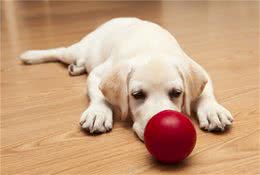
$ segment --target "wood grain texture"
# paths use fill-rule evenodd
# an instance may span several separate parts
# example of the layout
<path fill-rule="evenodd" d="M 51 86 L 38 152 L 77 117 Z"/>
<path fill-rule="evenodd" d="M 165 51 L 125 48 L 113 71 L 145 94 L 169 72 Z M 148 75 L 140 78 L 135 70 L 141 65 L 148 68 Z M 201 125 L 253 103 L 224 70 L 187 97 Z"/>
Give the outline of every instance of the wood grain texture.
<path fill-rule="evenodd" d="M 259 2 L 125 2 L 23 2 L 3 1 L 1 5 L 1 126 L 1 174 L 128 174 L 244 174 L 260 174 L 259 163 L 259 135 Z M 67 67 L 58 63 L 52 63 L 29 66 L 22 65 L 16 58 L 22 51 L 29 49 L 42 49 L 68 45 L 77 41 L 100 24 L 111 18 L 121 16 L 134 16 L 153 21 L 158 23 L 169 30 L 177 39 L 186 52 L 204 67 L 210 74 L 213 80 L 216 94 L 220 102 L 233 113 L 235 120 L 232 129 L 220 134 L 215 134 L 202 131 L 196 126 L 198 137 L 195 149 L 189 158 L 182 163 L 175 165 L 163 165 L 153 160 L 147 152 L 143 143 L 138 140 L 131 129 L 131 122 L 125 122 L 115 121 L 113 131 L 106 134 L 94 136 L 89 135 L 80 130 L 79 123 L 79 117 L 88 104 L 85 94 L 85 83 L 87 76 L 69 77 L 67 71 Z"/>

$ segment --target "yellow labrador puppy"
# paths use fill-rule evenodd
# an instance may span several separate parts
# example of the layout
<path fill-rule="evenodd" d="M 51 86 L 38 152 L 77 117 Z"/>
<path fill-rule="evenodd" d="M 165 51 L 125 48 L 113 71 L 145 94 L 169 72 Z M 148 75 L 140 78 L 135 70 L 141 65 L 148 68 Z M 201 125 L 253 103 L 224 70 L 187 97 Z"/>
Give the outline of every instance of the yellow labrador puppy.
<path fill-rule="evenodd" d="M 135 18 L 116 18 L 107 22 L 85 37 L 79 42 L 68 47 L 64 47 L 46 50 L 34 50 L 23 53 L 20 58 L 24 63 L 31 64 L 40 63 L 50 61 L 60 61 L 69 64 L 68 70 L 71 75 L 79 75 L 89 71 L 87 83 L 87 88 L 90 101 L 90 105 L 83 113 L 80 119 L 80 123 L 82 127 L 92 133 L 97 132 L 102 133 L 112 129 L 113 116 L 112 107 L 120 110 L 122 119 L 126 118 L 129 114 L 134 122 L 133 129 L 142 141 L 143 139 L 144 129 L 148 121 L 153 115 L 162 110 L 169 109 L 175 110 L 190 115 L 192 111 L 196 112 L 198 117 L 199 123 L 201 128 L 211 131 L 216 130 L 223 130 L 232 123 L 233 119 L 229 111 L 219 104 L 214 96 L 211 80 L 205 70 L 188 56 L 184 52 L 175 39 L 169 32 L 158 25 L 153 23 Z"/>

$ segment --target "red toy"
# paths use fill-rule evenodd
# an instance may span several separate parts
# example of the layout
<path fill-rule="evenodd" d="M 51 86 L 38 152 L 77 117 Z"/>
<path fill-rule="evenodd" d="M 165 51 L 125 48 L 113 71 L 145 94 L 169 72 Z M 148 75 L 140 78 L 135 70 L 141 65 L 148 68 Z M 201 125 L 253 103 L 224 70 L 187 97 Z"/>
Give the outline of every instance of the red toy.
<path fill-rule="evenodd" d="M 165 163 L 175 163 L 181 161 L 187 157 L 192 151 L 195 145 L 196 141 L 196 132 L 194 127 L 192 123 L 189 118 L 182 114 L 178 112 L 170 110 L 166 110 L 158 113 L 151 118 L 147 125 L 145 129 L 144 136 L 144 142 L 149 152 L 158 160 Z"/>

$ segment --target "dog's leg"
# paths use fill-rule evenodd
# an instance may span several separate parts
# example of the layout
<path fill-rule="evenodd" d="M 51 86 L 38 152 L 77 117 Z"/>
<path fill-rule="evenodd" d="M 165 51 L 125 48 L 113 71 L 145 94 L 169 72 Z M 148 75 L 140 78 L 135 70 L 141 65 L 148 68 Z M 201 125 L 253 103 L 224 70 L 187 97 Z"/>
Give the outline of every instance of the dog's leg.
<path fill-rule="evenodd" d="M 75 46 L 73 45 L 70 47 L 66 48 L 64 47 L 52 49 L 42 50 L 31 50 L 27 51 L 20 55 L 20 60 L 26 64 L 35 64 L 47 62 L 59 61 L 63 62 L 67 64 L 71 64 L 77 60 L 77 56 L 75 55 L 76 51 L 73 50 L 75 50 Z"/>
<path fill-rule="evenodd" d="M 36 64 L 40 63 L 49 62 L 59 61 L 70 65 L 68 67 L 69 74 L 74 76 L 83 74 L 86 72 L 84 55 L 80 55 L 80 44 L 78 43 L 66 48 L 64 47 L 52 49 L 44 50 L 33 50 L 27 51 L 20 55 L 20 59 L 26 64 Z"/>
<path fill-rule="evenodd" d="M 71 76 L 75 76 L 80 75 L 86 73 L 86 68 L 84 59 L 77 59 L 76 63 L 70 64 L 68 67 L 68 71 Z"/>
<path fill-rule="evenodd" d="M 194 110 L 197 114 L 201 129 L 205 129 L 211 131 L 215 130 L 219 130 L 223 131 L 227 126 L 231 125 L 233 118 L 230 112 L 217 102 L 217 101 L 213 93 L 213 89 L 211 80 L 209 78 L 209 80 L 204 89 L 201 95 L 197 101 L 194 106 Z"/>
<path fill-rule="evenodd" d="M 80 119 L 80 123 L 82 127 L 82 128 L 87 130 L 91 133 L 102 133 L 108 131 L 112 129 L 112 121 L 113 115 L 112 110 L 110 106 L 106 101 L 104 96 L 100 90 L 99 87 L 100 81 L 101 83 L 102 74 L 104 74 L 104 70 L 107 69 L 107 61 L 94 69 L 89 75 L 87 82 L 87 87 L 88 95 L 90 99 L 90 104 L 88 108 L 84 111 Z"/>

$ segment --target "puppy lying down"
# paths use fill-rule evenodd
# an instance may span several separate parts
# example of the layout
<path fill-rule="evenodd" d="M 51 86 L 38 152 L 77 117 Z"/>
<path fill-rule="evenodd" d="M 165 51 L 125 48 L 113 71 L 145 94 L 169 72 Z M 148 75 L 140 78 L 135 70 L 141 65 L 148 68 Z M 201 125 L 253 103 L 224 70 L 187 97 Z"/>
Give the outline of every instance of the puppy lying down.
<path fill-rule="evenodd" d="M 32 50 L 24 53 L 19 57 L 24 63 L 33 64 L 54 61 L 60 61 L 69 64 L 68 69 L 70 75 L 79 75 L 88 72 L 87 89 L 90 100 L 90 105 L 83 113 L 80 119 L 80 125 L 91 133 L 101 133 L 106 132 L 112 129 L 113 117 L 112 109 L 119 109 L 121 117 L 124 120 L 128 115 L 132 117 L 133 123 L 133 129 L 141 140 L 143 140 L 144 129 L 148 121 L 152 116 L 160 111 L 167 109 L 175 110 L 190 115 L 192 111 L 196 112 L 200 127 L 208 131 L 219 130 L 223 131 L 227 126 L 231 125 L 233 119 L 229 111 L 217 102 L 213 93 L 213 89 L 210 77 L 203 68 L 186 55 L 175 39 L 169 32 L 158 25 L 153 23 L 135 18 L 116 18 L 107 22 L 85 37 L 80 41 L 68 47 L 64 47 L 46 50 Z"/>

